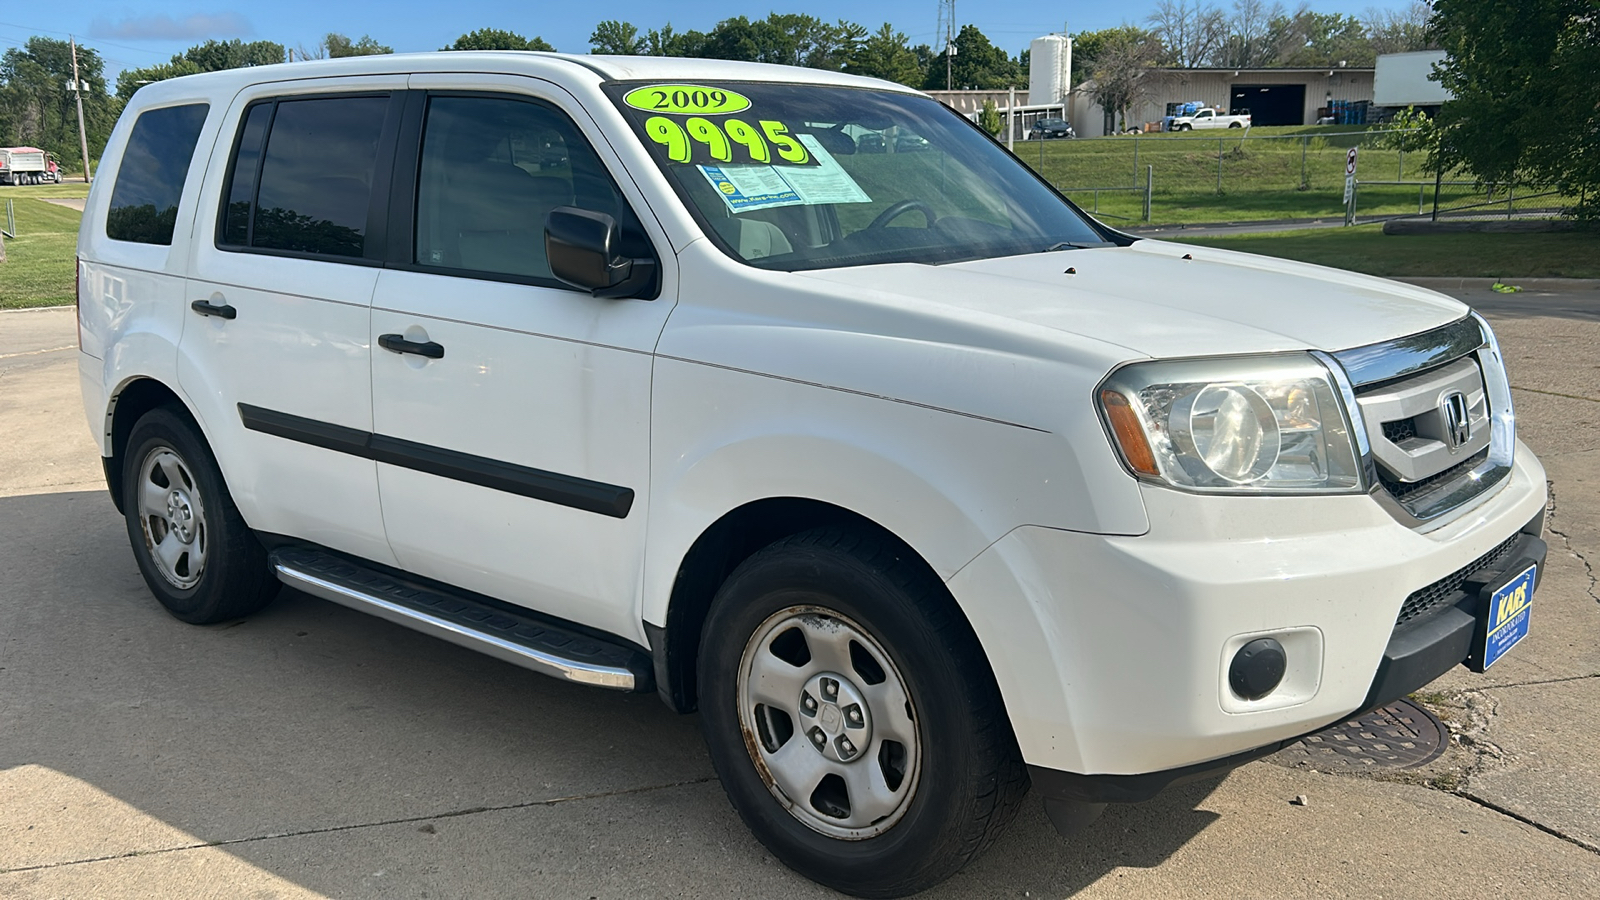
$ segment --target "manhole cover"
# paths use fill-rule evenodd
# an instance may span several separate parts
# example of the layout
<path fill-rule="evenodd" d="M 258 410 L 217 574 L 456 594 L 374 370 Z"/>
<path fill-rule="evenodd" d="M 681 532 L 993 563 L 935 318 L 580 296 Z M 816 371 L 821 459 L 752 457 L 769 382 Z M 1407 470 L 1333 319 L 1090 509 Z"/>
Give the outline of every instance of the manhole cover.
<path fill-rule="evenodd" d="M 1401 700 L 1360 715 L 1303 738 L 1273 756 L 1273 762 L 1292 767 L 1307 767 L 1326 772 L 1356 772 L 1382 768 L 1413 768 L 1428 763 L 1443 753 L 1449 738 L 1448 729 L 1428 711 L 1408 701 Z"/>

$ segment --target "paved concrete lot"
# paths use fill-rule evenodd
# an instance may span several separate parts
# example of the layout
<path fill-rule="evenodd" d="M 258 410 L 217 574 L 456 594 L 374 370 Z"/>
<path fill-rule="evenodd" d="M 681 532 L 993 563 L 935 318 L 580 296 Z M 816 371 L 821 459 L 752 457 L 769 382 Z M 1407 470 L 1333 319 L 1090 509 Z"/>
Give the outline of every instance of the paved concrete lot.
<path fill-rule="evenodd" d="M 749 836 L 715 782 L 693 718 L 672 715 L 652 696 L 617 695 L 556 682 L 292 591 L 248 621 L 198 629 L 169 618 L 144 588 L 104 485 L 78 397 L 74 324 L 70 309 L 0 315 L 0 897 L 568 898 L 837 896 L 786 871 Z M 1112 807 L 1091 832 L 1071 842 L 1055 836 L 1035 799 L 989 855 L 925 897 L 1600 897 L 1600 751 L 1600 601 L 1592 566 L 1600 545 L 1600 290 L 1591 285 L 1531 285 L 1523 294 L 1486 297 L 1511 364 L 1522 433 L 1547 465 L 1555 494 L 1548 573 L 1534 605 L 1532 636 L 1486 676 L 1454 670 L 1427 695 L 1465 739 L 1430 770 L 1385 780 L 1323 774 L 1264 761 L 1134 806 Z M 1485 283 L 1448 286 L 1475 302 Z"/>

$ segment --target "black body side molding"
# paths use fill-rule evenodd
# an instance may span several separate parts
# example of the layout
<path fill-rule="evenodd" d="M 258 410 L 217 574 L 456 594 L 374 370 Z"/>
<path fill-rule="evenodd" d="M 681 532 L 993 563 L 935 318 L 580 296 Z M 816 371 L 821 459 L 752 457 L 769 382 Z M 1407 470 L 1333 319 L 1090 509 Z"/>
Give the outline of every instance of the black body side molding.
<path fill-rule="evenodd" d="M 627 518 L 635 496 L 633 489 L 459 452 L 240 403 L 237 410 L 246 429 L 425 473 L 616 518 Z"/>

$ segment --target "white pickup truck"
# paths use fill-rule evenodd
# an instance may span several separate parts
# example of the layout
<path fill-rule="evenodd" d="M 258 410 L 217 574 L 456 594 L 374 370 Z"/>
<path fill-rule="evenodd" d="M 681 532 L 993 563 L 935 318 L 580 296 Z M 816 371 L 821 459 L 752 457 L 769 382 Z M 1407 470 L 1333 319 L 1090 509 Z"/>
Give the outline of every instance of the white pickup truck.
<path fill-rule="evenodd" d="M 1202 108 L 1192 115 L 1174 117 L 1170 125 L 1172 131 L 1187 131 L 1195 129 L 1220 128 L 1248 128 L 1251 124 L 1250 114 L 1234 115 L 1225 115 L 1212 108 Z"/>

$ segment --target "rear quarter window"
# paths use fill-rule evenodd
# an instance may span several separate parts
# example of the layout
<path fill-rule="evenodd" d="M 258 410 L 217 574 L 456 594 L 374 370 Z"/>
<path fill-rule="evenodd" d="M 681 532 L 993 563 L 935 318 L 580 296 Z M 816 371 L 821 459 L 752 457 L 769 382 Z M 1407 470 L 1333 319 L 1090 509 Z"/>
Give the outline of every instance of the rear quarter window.
<path fill-rule="evenodd" d="M 160 245 L 172 244 L 180 199 L 201 129 L 208 113 L 208 104 L 200 103 L 149 110 L 139 114 L 119 164 L 106 221 L 106 235 L 113 240 Z"/>

